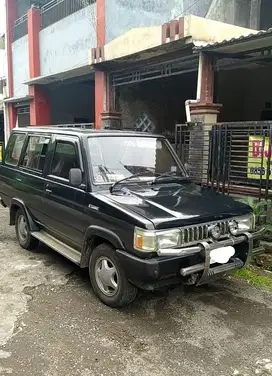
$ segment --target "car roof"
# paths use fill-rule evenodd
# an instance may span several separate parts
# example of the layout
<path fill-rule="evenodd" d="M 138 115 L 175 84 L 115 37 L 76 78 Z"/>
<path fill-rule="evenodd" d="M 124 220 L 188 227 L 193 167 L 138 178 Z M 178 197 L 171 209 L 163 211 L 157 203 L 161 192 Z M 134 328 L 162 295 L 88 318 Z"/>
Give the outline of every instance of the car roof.
<path fill-rule="evenodd" d="M 75 127 L 66 127 L 34 126 L 28 126 L 30 127 L 19 128 L 12 130 L 15 131 L 30 133 L 44 133 L 49 134 L 47 133 L 66 135 L 75 135 L 80 137 L 85 136 L 85 137 L 106 136 L 123 136 L 158 137 L 164 137 L 160 135 L 144 132 L 126 130 L 104 129 L 91 129 Z"/>

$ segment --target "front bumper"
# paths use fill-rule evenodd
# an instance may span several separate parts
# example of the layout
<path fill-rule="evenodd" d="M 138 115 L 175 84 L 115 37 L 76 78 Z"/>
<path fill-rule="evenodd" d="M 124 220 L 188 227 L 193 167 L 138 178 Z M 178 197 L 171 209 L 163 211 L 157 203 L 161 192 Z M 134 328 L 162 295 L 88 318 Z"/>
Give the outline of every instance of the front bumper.
<path fill-rule="evenodd" d="M 131 282 L 140 287 L 147 290 L 152 290 L 171 283 L 176 283 L 187 279 L 191 276 L 195 276 L 195 282 L 198 284 L 206 283 L 213 275 L 224 273 L 233 269 L 241 268 L 249 262 L 254 255 L 264 252 L 264 248 L 260 246 L 254 248 L 254 242 L 264 233 L 264 228 L 254 233 L 245 233 L 237 237 L 231 237 L 219 242 L 202 242 L 192 247 L 184 248 L 180 250 L 175 250 L 176 254 L 164 255 L 148 259 L 143 259 L 128 253 L 122 250 L 117 250 L 117 254 L 124 271 L 127 277 Z M 213 249 L 224 247 L 229 245 L 237 247 L 245 244 L 245 250 L 241 258 L 238 253 L 226 264 L 211 264 L 211 259 L 210 254 Z"/>
<path fill-rule="evenodd" d="M 229 246 L 234 246 L 243 242 L 248 241 L 252 236 L 252 240 L 259 239 L 264 232 L 266 228 L 261 228 L 261 229 L 257 231 L 254 233 L 246 233 L 239 235 L 241 236 L 234 237 L 230 237 L 224 240 L 217 242 L 208 242 L 210 250 L 212 250 L 220 247 Z M 175 249 L 162 249 L 158 251 L 158 255 L 161 256 L 188 256 L 193 255 L 199 253 L 204 250 L 203 249 L 203 244 L 207 242 L 202 242 L 190 247 Z"/>
<path fill-rule="evenodd" d="M 259 239 L 264 232 L 266 228 L 262 228 L 254 233 L 245 233 L 237 237 L 231 237 L 223 241 L 217 242 L 203 242 L 199 244 L 200 251 L 204 256 L 204 262 L 184 268 L 181 268 L 180 273 L 182 277 L 186 277 L 201 272 L 201 277 L 197 281 L 198 285 L 205 283 L 212 277 L 218 274 L 221 274 L 232 270 L 241 268 L 247 265 L 251 261 L 253 256 L 260 253 L 264 253 L 264 248 L 261 246 L 254 248 L 254 241 Z M 245 254 L 242 260 L 240 257 L 232 257 L 228 263 L 224 264 L 214 265 L 216 266 L 211 265 L 211 251 L 219 247 L 232 246 L 239 245 L 244 243 L 248 244 L 246 255 Z"/>

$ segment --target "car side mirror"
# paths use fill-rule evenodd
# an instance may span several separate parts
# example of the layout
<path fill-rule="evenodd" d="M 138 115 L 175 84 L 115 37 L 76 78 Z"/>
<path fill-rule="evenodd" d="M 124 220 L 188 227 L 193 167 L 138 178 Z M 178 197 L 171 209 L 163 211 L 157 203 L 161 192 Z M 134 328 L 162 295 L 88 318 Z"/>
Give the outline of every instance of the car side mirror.
<path fill-rule="evenodd" d="M 69 182 L 72 186 L 77 187 L 79 187 L 82 183 L 82 173 L 81 169 L 77 168 L 71 168 L 69 172 Z"/>

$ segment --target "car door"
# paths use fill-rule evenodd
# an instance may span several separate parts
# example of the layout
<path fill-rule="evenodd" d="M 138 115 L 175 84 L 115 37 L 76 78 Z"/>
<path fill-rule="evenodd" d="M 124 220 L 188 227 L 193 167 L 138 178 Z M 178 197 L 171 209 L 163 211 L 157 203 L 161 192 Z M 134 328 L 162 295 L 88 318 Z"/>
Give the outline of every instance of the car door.
<path fill-rule="evenodd" d="M 84 217 L 86 194 L 84 183 L 79 187 L 74 187 L 69 184 L 69 172 L 71 168 L 80 168 L 83 173 L 83 182 L 85 180 L 81 155 L 81 150 L 79 138 L 75 136 L 56 135 L 54 141 L 50 166 L 45 179 L 43 203 L 44 207 L 44 212 L 46 216 L 45 223 L 48 232 L 60 240 L 76 249 L 81 249 L 84 241 Z"/>
<path fill-rule="evenodd" d="M 38 222 L 43 222 L 43 212 L 42 197 L 44 193 L 44 180 L 43 173 L 48 150 L 50 145 L 51 137 L 49 134 L 43 134 L 29 133 L 19 162 L 19 168 L 17 176 L 17 190 L 19 198 L 22 200 L 34 219 Z"/>
<path fill-rule="evenodd" d="M 0 180 L 0 196 L 6 205 L 10 206 L 12 198 L 17 197 L 19 193 L 18 189 L 20 186 L 20 173 L 18 169 L 18 166 L 22 150 L 24 146 L 27 135 L 26 132 L 13 132 L 10 137 L 0 169 L 1 173 Z"/>

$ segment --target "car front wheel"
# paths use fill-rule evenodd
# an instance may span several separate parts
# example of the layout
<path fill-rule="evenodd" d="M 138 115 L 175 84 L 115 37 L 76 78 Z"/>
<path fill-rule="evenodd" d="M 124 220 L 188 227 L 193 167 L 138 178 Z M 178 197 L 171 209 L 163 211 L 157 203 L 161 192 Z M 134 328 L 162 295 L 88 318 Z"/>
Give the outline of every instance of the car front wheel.
<path fill-rule="evenodd" d="M 91 255 L 89 263 L 89 271 L 91 283 L 94 291 L 101 301 L 107 305 L 114 308 L 120 308 L 126 306 L 136 298 L 137 292 L 137 288 L 128 281 L 116 255 L 115 250 L 108 244 L 104 243 L 95 248 Z"/>

